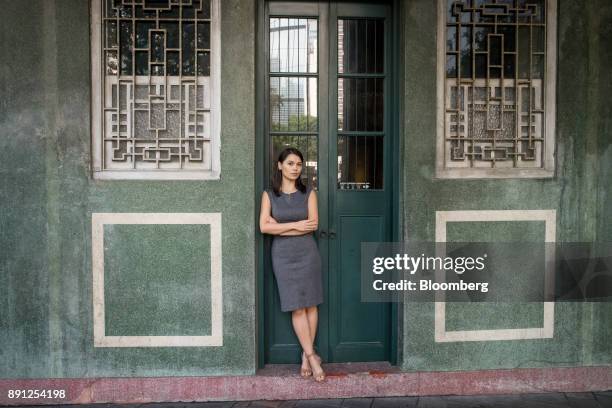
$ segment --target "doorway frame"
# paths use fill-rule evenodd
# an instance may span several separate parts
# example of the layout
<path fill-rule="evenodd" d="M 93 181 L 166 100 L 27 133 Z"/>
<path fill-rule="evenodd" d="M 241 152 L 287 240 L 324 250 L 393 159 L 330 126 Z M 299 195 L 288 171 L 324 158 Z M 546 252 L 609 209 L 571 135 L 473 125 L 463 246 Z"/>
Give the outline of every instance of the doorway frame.
<path fill-rule="evenodd" d="M 264 237 L 259 231 L 258 224 L 262 191 L 266 188 L 264 184 L 265 176 L 265 113 L 266 109 L 265 84 L 267 48 L 265 27 L 266 5 L 269 0 L 257 0 L 255 28 L 255 144 L 255 195 L 255 264 L 256 268 L 255 285 L 256 370 L 264 367 L 265 345 L 265 309 L 263 300 L 264 294 Z M 392 202 L 391 223 L 392 241 L 402 241 L 404 228 L 403 215 L 403 153 L 403 123 L 400 119 L 400 115 L 403 111 L 403 100 L 402 96 L 403 80 L 400 69 L 404 66 L 402 49 L 404 33 L 400 32 L 403 6 L 401 0 L 388 0 L 392 10 L 391 43 L 388 48 L 392 53 L 391 71 L 389 75 L 392 104 L 390 114 L 391 119 L 389 133 L 391 141 L 391 190 Z M 402 362 L 403 326 L 403 303 L 393 302 L 391 306 L 391 323 L 390 364 L 396 366 Z M 350 3 L 368 3 L 368 1 L 355 0 Z M 318 3 L 327 4 L 326 0 Z"/>

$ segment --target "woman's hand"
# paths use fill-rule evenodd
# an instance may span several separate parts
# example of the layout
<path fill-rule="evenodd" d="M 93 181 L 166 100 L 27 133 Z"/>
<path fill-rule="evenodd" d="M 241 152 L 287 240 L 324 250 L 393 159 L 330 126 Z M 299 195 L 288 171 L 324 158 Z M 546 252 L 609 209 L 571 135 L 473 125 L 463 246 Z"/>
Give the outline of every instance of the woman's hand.
<path fill-rule="evenodd" d="M 295 222 L 294 223 L 294 229 L 295 229 L 301 232 L 309 232 L 314 231 L 318 228 L 318 224 L 317 220 L 303 220 Z"/>

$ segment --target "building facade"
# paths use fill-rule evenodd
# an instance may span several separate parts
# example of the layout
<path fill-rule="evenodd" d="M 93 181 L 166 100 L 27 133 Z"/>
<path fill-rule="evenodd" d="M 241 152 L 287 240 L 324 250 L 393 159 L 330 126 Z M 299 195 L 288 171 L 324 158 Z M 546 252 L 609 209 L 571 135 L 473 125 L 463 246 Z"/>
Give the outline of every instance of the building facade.
<path fill-rule="evenodd" d="M 431 385 L 447 375 L 456 375 L 470 391 L 468 371 L 483 385 L 491 372 L 514 381 L 496 390 L 521 392 L 550 378 L 551 390 L 568 383 L 572 390 L 612 388 L 612 305 L 608 302 L 555 302 L 502 305 L 426 303 L 362 303 L 359 296 L 359 243 L 369 241 L 482 241 L 612 242 L 612 109 L 607 101 L 612 91 L 612 4 L 606 0 L 460 0 L 413 0 L 381 2 L 287 2 L 256 0 L 4 0 L 0 14 L 2 159 L 0 373 L 4 386 L 13 380 L 189 377 L 258 378 L 261 368 L 298 362 L 300 350 L 287 313 L 281 313 L 269 257 L 270 238 L 259 233 L 259 205 L 279 151 L 291 144 L 304 152 L 306 181 L 317 188 L 320 217 L 317 239 L 324 266 L 325 303 L 321 307 L 317 346 L 326 363 L 383 362 L 395 373 L 430 375 Z M 228 391 L 197 398 L 233 399 Z M 405 386 L 406 394 L 425 393 L 424 388 Z M 108 396 L 79 400 L 97 402 L 120 400 Z"/>

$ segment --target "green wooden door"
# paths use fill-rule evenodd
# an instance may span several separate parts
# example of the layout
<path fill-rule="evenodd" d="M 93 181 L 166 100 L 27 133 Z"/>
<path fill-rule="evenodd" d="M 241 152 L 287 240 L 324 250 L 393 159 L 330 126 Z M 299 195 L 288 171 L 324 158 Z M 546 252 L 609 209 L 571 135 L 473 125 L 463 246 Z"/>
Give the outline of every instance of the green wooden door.
<path fill-rule="evenodd" d="M 265 41 L 265 55 L 261 81 L 264 91 L 265 172 L 264 185 L 268 186 L 278 153 L 286 146 L 297 146 L 305 155 L 304 178 L 318 190 L 319 228 L 317 239 L 323 263 L 325 302 L 319 308 L 319 327 L 316 340 L 317 349 L 327 362 L 392 361 L 392 305 L 387 303 L 362 303 L 360 293 L 360 244 L 364 241 L 392 241 L 392 186 L 390 114 L 391 110 L 391 6 L 385 3 L 309 2 L 268 1 L 261 16 Z M 271 239 L 266 237 L 263 251 L 264 363 L 298 363 L 301 349 L 292 328 L 290 313 L 280 312 L 278 293 L 269 258 Z"/>

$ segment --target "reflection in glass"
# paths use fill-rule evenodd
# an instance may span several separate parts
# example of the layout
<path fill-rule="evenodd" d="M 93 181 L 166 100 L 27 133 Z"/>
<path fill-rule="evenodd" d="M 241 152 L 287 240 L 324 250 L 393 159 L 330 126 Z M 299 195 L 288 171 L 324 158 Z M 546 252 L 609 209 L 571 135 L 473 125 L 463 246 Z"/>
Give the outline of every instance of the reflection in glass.
<path fill-rule="evenodd" d="M 529 27 L 519 27 L 518 36 L 518 66 L 519 78 L 529 78 L 529 60 L 530 38 L 530 31 Z"/>
<path fill-rule="evenodd" d="M 182 37 L 183 60 L 182 58 L 183 75 L 187 75 L 190 76 L 195 75 L 195 40 L 195 28 L 194 24 L 190 23 L 183 23 L 182 26 Z"/>
<path fill-rule="evenodd" d="M 472 78 L 472 48 L 471 44 L 472 29 L 469 27 L 461 27 L 461 36 L 460 41 L 461 51 L 461 55 L 460 76 L 463 78 Z"/>
<path fill-rule="evenodd" d="M 151 62 L 163 63 L 165 58 L 164 59 L 165 53 L 165 33 L 161 31 L 151 31 L 152 52 L 151 55 Z"/>
<path fill-rule="evenodd" d="M 117 47 L 117 23 L 114 21 L 112 21 L 107 24 L 106 29 L 106 42 L 105 46 L 108 48 L 113 48 Z"/>
<path fill-rule="evenodd" d="M 136 48 L 148 48 L 149 42 L 149 30 L 155 29 L 155 22 L 149 22 L 151 21 L 143 22 L 136 22 Z"/>
<path fill-rule="evenodd" d="M 210 74 L 210 52 L 206 51 L 201 51 L 203 52 L 198 51 L 197 56 L 197 71 L 199 76 L 209 76 Z"/>
<path fill-rule="evenodd" d="M 454 13 L 454 9 L 453 5 L 455 2 L 455 0 L 447 0 L 447 22 L 450 23 L 456 23 L 457 21 L 456 17 L 456 13 Z"/>
<path fill-rule="evenodd" d="M 207 22 L 203 23 L 197 23 L 197 42 L 198 48 L 203 49 L 210 49 L 210 23 Z"/>
<path fill-rule="evenodd" d="M 338 129 L 342 131 L 383 131 L 383 114 L 384 110 L 383 93 L 384 78 L 339 78 L 338 83 Z"/>
<path fill-rule="evenodd" d="M 380 19 L 338 19 L 338 73 L 384 73 L 384 20 Z"/>
<path fill-rule="evenodd" d="M 504 56 L 504 77 L 507 78 L 514 78 L 515 74 L 515 54 L 505 53 Z"/>
<path fill-rule="evenodd" d="M 457 74 L 453 68 L 457 63 L 461 78 L 477 79 L 482 78 L 501 78 L 503 73 L 505 78 L 541 78 L 540 61 L 530 63 L 534 57 L 545 52 L 546 30 L 544 22 L 545 9 L 543 0 L 506 0 L 502 1 L 486 0 L 471 1 L 465 0 L 448 0 L 447 5 L 446 37 L 447 77 L 455 78 Z M 459 51 L 459 61 L 452 60 Z M 459 21 L 466 24 L 458 25 Z"/>
<path fill-rule="evenodd" d="M 475 77 L 478 78 L 486 78 L 487 74 L 487 66 L 488 68 L 487 59 L 487 55 L 486 53 L 482 53 L 480 54 L 476 54 L 475 57 Z"/>
<path fill-rule="evenodd" d="M 281 151 L 288 147 L 298 148 L 304 157 L 304 161 L 302 165 L 302 178 L 305 184 L 312 186 L 317 190 L 318 181 L 317 172 L 318 153 L 317 136 L 291 135 L 275 135 L 271 137 L 271 159 L 270 180 L 277 168 L 276 161 Z"/>
<path fill-rule="evenodd" d="M 514 26 L 508 25 L 506 26 L 502 26 L 498 27 L 497 31 L 503 36 L 504 44 L 504 52 L 515 52 L 515 33 L 516 31 Z"/>
<path fill-rule="evenodd" d="M 447 57 L 446 69 L 447 77 L 450 78 L 456 78 L 457 74 L 457 56 L 452 54 L 448 54 Z"/>
<path fill-rule="evenodd" d="M 167 75 L 172 76 L 178 76 L 179 74 L 180 61 L 179 58 L 179 52 L 167 52 Z"/>
<path fill-rule="evenodd" d="M 105 61 L 106 69 L 106 75 L 116 75 L 118 74 L 118 70 L 117 51 L 109 50 L 110 51 L 106 51 L 106 63 Z"/>
<path fill-rule="evenodd" d="M 291 18 L 270 18 L 270 30 L 269 34 L 270 48 L 270 72 L 317 73 L 317 19 Z"/>
<path fill-rule="evenodd" d="M 544 74 L 544 56 L 542 55 L 534 55 L 532 59 L 532 78 L 539 79 L 543 78 Z"/>
<path fill-rule="evenodd" d="M 498 35 L 489 35 L 489 60 L 491 65 L 501 65 L 502 37 Z"/>
<path fill-rule="evenodd" d="M 450 27 L 452 28 L 447 28 L 447 51 L 448 51 L 452 52 L 457 50 L 457 29 L 454 27 Z"/>
<path fill-rule="evenodd" d="M 529 4 L 530 11 L 532 11 L 531 16 L 533 23 L 543 23 L 545 20 L 545 13 L 544 0 L 528 0 L 530 1 L 523 0 L 519 0 L 519 4 L 520 3 L 526 4 L 525 3 Z"/>
<path fill-rule="evenodd" d="M 120 51 L 120 75 L 132 75 L 132 54 L 133 46 L 132 39 L 133 35 L 132 26 L 131 22 L 121 21 L 120 24 L 120 45 L 119 43 Z"/>
<path fill-rule="evenodd" d="M 304 183 L 312 186 L 317 190 L 318 140 L 318 82 L 316 75 L 318 69 L 317 60 L 318 23 L 316 19 L 306 18 L 275 17 L 269 19 L 269 45 L 270 49 L 269 72 L 276 75 L 269 75 L 269 130 L 274 133 L 270 136 L 271 144 L 270 157 L 271 161 L 270 178 L 274 174 L 279 153 L 286 147 L 294 147 L 300 150 L 304 156 L 302 175 Z M 306 136 L 305 132 L 313 133 Z"/>
<path fill-rule="evenodd" d="M 492 33 L 491 32 L 491 28 L 488 26 L 476 26 L 474 29 L 474 47 L 475 51 L 487 51 L 488 48 L 487 43 L 488 34 Z M 467 39 L 468 42 L 471 41 L 468 37 Z"/>
<path fill-rule="evenodd" d="M 179 22 L 160 22 L 159 25 L 161 30 L 165 30 L 167 34 L 167 38 L 166 39 L 168 48 L 174 48 L 178 49 L 180 45 L 179 42 Z"/>
<path fill-rule="evenodd" d="M 210 78 L 203 78 L 210 75 L 211 31 L 211 5 L 209 0 L 172 1 L 166 0 L 141 0 L 135 1 L 104 0 L 101 31 L 105 39 L 103 88 L 105 92 L 103 135 L 104 167 L 110 169 L 211 169 L 210 151 Z M 151 76 L 148 78 L 138 78 L 134 76 Z"/>
<path fill-rule="evenodd" d="M 183 75 L 196 75 L 196 60 L 206 60 L 205 51 L 210 51 L 210 21 L 195 21 L 194 7 L 199 10 L 198 19 L 205 15 L 210 18 L 209 1 L 195 1 L 194 6 L 182 4 L 180 13 L 178 5 L 169 10 L 160 7 L 158 11 L 151 9 L 144 9 L 140 6 L 135 7 L 135 19 L 110 19 L 115 16 L 130 17 L 132 8 L 109 0 L 105 0 L 108 10 L 105 17 L 106 47 L 113 49 L 118 48 L 119 54 L 120 75 L 179 75 L 181 70 Z M 209 76 L 209 69 L 206 63 L 198 64 L 197 75 Z M 182 45 L 182 60 L 177 59 Z M 182 13 L 183 24 L 177 22 Z M 111 68 L 106 72 L 114 72 Z"/>
<path fill-rule="evenodd" d="M 383 136 L 352 136 L 340 135 L 338 138 L 338 162 L 338 189 L 346 190 L 379 189 L 383 189 Z"/>
<path fill-rule="evenodd" d="M 528 115 L 519 115 L 518 111 L 534 105 L 533 101 L 543 101 L 546 41 L 545 0 L 448 0 L 444 28 L 445 39 L 444 49 L 446 69 L 445 98 L 445 163 L 457 167 L 536 167 L 538 163 L 526 163 L 534 160 L 533 149 L 543 152 L 543 111 L 541 105 L 528 111 Z M 529 151 L 522 145 L 514 141 L 524 135 L 529 138 Z M 504 140 L 506 145 L 496 144 L 497 139 Z"/>
<path fill-rule="evenodd" d="M 305 131 L 316 132 L 318 128 L 317 105 L 317 78 L 297 77 L 270 77 L 270 131 Z"/>

